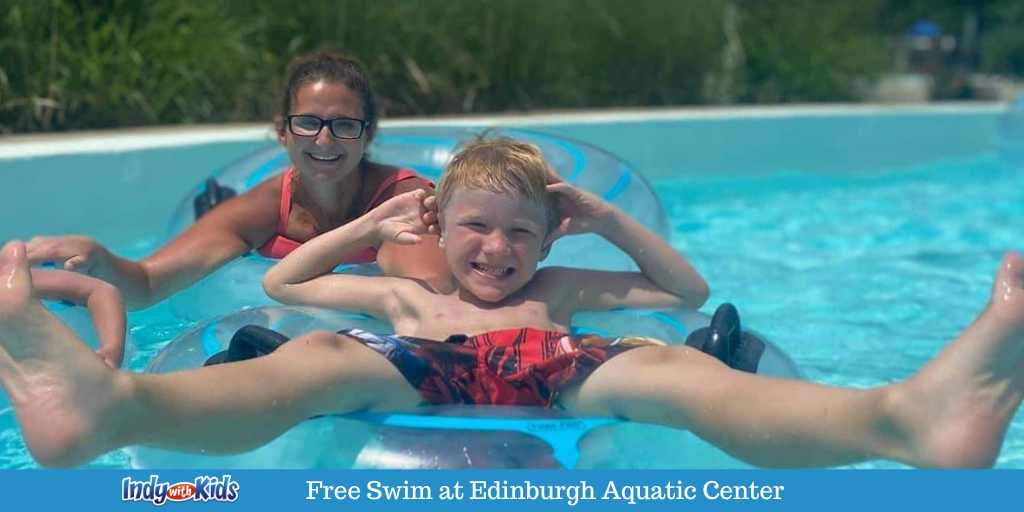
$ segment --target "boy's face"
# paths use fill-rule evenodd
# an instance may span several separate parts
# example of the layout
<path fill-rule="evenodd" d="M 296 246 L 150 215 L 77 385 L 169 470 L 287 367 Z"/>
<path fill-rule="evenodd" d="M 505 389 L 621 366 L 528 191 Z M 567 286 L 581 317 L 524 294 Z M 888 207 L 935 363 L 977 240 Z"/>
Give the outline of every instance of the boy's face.
<path fill-rule="evenodd" d="M 481 190 L 456 188 L 441 215 L 442 236 L 440 243 L 451 271 L 463 290 L 486 302 L 499 302 L 526 285 L 534 275 L 538 263 L 545 254 L 544 244 L 547 233 L 546 213 L 543 206 L 514 194 L 492 192 Z"/>

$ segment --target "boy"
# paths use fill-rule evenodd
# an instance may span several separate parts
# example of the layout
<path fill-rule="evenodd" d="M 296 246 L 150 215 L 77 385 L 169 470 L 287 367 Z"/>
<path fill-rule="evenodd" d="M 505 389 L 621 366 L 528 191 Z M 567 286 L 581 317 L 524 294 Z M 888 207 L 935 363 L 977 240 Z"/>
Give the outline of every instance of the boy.
<path fill-rule="evenodd" d="M 566 337 L 573 313 L 626 307 L 700 307 L 709 295 L 703 278 L 667 243 L 619 210 L 594 196 L 559 182 L 548 184 L 556 175 L 535 147 L 505 138 L 472 143 L 452 159 L 440 183 L 436 200 L 421 193 L 392 204 L 351 227 L 324 234 L 270 268 L 263 282 L 268 295 L 282 302 L 361 311 L 390 321 L 397 336 L 380 336 L 363 332 L 341 332 L 386 356 L 427 402 L 533 406 L 552 406 L 563 388 L 572 388 L 607 359 L 633 347 L 660 343 L 638 338 L 603 339 Z M 452 280 L 440 293 L 426 284 L 412 279 L 323 273 L 337 265 L 343 255 L 362 244 L 386 241 L 412 243 L 433 227 L 436 214 L 427 205 L 440 209 L 440 243 Z M 611 272 L 556 267 L 536 268 L 557 237 L 584 232 L 597 232 L 634 258 L 642 272 Z"/>
<path fill-rule="evenodd" d="M 308 416 L 372 409 L 394 411 L 423 401 L 553 402 L 579 415 L 610 415 L 688 429 L 734 455 L 756 464 L 776 466 L 836 465 L 883 457 L 919 466 L 986 466 L 995 462 L 1008 424 L 1024 394 L 1024 257 L 1009 252 L 998 272 L 989 306 L 967 330 L 909 381 L 871 390 L 833 388 L 797 381 L 766 378 L 730 369 L 717 360 L 687 347 L 664 347 L 647 341 L 575 339 L 563 335 L 573 310 L 585 307 L 695 305 L 703 301 L 707 289 L 688 265 L 653 236 L 595 198 L 560 182 L 546 187 L 557 196 L 564 219 L 554 221 L 541 168 L 529 163 L 538 157 L 534 149 L 506 141 L 471 146 L 459 155 L 439 189 L 437 203 L 442 244 L 458 287 L 452 294 L 436 293 L 415 280 L 324 275 L 347 244 L 376 237 L 411 243 L 434 222 L 431 204 L 419 191 L 396 197 L 360 219 L 308 243 L 280 263 L 265 277 L 267 290 L 285 301 L 342 306 L 378 313 L 392 320 L 397 335 L 313 333 L 298 337 L 263 358 L 163 375 L 142 375 L 111 371 L 82 349 L 75 337 L 35 302 L 22 243 L 7 244 L 0 257 L 0 319 L 0 380 L 11 396 L 28 447 L 36 459 L 46 465 L 75 465 L 121 445 L 148 444 L 182 450 L 237 451 L 259 446 Z M 557 236 L 590 230 L 598 231 L 634 255 L 643 273 L 602 273 L 564 269 L 536 269 L 537 262 Z M 487 174 L 504 169 L 490 186 L 471 182 L 486 167 Z M 470 162 L 464 183 L 457 170 L 460 161 Z M 517 173 L 530 176 L 526 185 L 516 182 Z M 452 341 L 443 343 L 420 340 L 413 336 Z M 268 380 L 275 386 L 252 386 Z"/>

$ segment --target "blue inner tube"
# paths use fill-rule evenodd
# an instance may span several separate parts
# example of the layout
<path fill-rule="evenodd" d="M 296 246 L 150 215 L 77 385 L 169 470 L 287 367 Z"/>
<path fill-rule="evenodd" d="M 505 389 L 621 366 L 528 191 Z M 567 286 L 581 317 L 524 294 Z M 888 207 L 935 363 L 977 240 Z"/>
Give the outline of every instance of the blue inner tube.
<path fill-rule="evenodd" d="M 586 144 L 539 132 L 516 130 L 497 130 L 490 133 L 512 137 L 537 145 L 555 169 L 567 181 L 604 198 L 659 235 L 667 237 L 667 222 L 659 200 L 648 182 L 629 165 L 608 152 Z M 260 281 L 265 272 L 276 261 L 251 254 L 229 263 L 194 286 L 180 292 L 170 299 L 171 310 L 182 319 L 201 321 L 247 308 L 273 304 L 263 291 Z M 437 182 L 445 166 L 461 144 L 478 135 L 479 130 L 406 128 L 389 129 L 378 136 L 371 148 L 372 159 L 383 163 L 413 169 L 426 178 Z M 609 270 L 635 270 L 636 266 L 630 258 L 598 235 L 588 234 L 560 240 L 541 265 L 577 266 L 582 261 L 590 268 Z M 220 187 L 228 187 L 240 194 L 283 171 L 289 163 L 285 149 L 276 145 L 256 152 L 212 174 Z M 168 237 L 176 236 L 194 223 L 195 201 L 206 193 L 207 185 L 202 183 L 182 199 L 168 227 Z M 335 271 L 375 272 L 375 266 L 357 266 L 345 265 Z"/>
<path fill-rule="evenodd" d="M 135 468 L 423 468 L 567 468 L 590 467 L 668 468 L 724 468 L 749 467 L 686 431 L 607 418 L 576 418 L 552 409 L 518 407 L 438 406 L 400 414 L 358 414 L 322 417 L 305 421 L 267 445 L 247 453 L 228 456 L 197 455 L 135 446 L 128 450 Z M 161 373 L 199 367 L 210 356 L 226 349 L 232 335 L 244 325 L 259 325 L 292 337 L 314 330 L 337 330 L 343 326 L 378 332 L 390 332 L 390 325 L 363 314 L 307 308 L 276 306 L 255 308 L 203 323 L 170 343 L 148 366 L 147 372 Z M 691 331 L 707 325 L 710 318 L 698 312 L 683 310 L 627 310 L 611 312 L 577 314 L 573 322 L 573 331 L 601 334 L 619 333 L 654 337 L 672 343 L 682 343 Z M 758 374 L 799 379 L 799 371 L 791 359 L 770 341 L 758 364 Z"/>

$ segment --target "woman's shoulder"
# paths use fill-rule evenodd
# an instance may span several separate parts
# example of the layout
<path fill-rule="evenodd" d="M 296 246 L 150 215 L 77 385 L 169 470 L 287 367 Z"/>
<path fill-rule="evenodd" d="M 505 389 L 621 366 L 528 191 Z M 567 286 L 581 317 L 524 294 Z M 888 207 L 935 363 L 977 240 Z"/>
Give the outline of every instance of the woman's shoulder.
<path fill-rule="evenodd" d="M 285 180 L 289 179 L 292 172 L 292 168 L 287 168 L 285 171 L 265 179 L 261 182 L 240 196 L 257 203 L 263 203 L 269 201 L 276 203 L 280 200 L 284 185 Z"/>
<path fill-rule="evenodd" d="M 433 189 L 433 183 L 419 175 L 411 169 L 381 164 L 371 163 L 366 171 L 373 191 L 373 199 L 386 199 L 405 192 L 418 189 Z"/>
<path fill-rule="evenodd" d="M 429 181 L 422 177 L 414 170 L 409 168 L 373 162 L 369 162 L 366 167 L 367 176 L 369 176 L 376 181 L 382 182 L 389 181 L 415 179 Z"/>

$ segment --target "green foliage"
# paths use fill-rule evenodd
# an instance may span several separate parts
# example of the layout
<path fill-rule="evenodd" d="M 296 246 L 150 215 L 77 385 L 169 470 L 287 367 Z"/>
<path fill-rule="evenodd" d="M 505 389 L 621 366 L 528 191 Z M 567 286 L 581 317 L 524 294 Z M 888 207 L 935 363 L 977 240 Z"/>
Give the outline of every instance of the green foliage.
<path fill-rule="evenodd" d="M 220 66 L 223 61 L 242 62 L 246 57 L 245 32 L 228 21 L 230 17 L 214 2 L 137 2 L 129 0 L 39 2 L 18 0 L 11 2 L 0 22 L 0 60 L 3 64 L 0 86 L 0 124 L 4 130 L 21 131 L 148 124 L 226 119 L 220 113 L 233 104 L 230 69 Z"/>
<path fill-rule="evenodd" d="M 1024 4 L 1018 0 L 1003 0 L 995 3 L 990 10 L 995 21 L 995 26 L 982 41 L 983 52 L 981 65 L 984 70 L 996 73 L 1009 73 L 1024 77 Z"/>
<path fill-rule="evenodd" d="M 747 65 L 747 90 L 742 100 L 754 103 L 853 100 L 859 80 L 868 79 L 889 67 L 890 57 L 883 38 L 873 29 L 878 13 L 877 2 L 866 0 L 851 2 L 844 0 L 796 0 L 784 2 L 769 2 L 753 0 L 747 2 L 742 15 L 742 28 Z"/>
<path fill-rule="evenodd" d="M 646 106 L 734 102 L 841 101 L 855 99 L 855 84 L 889 68 L 892 50 L 886 42 L 929 13 L 946 26 L 962 23 L 964 11 L 975 9 L 985 30 L 986 69 L 1022 72 L 1024 43 L 1018 29 L 1024 18 L 1019 0 L 858 0 L 414 0 L 307 0 L 299 2 L 280 0 L 0 0 L 0 133 L 179 123 L 269 120 L 274 113 L 286 63 L 298 53 L 326 47 L 342 49 L 366 62 L 386 116 L 619 106 Z"/>

